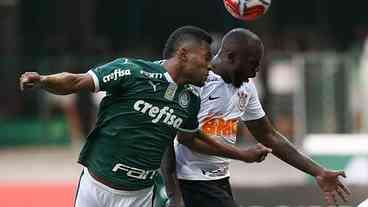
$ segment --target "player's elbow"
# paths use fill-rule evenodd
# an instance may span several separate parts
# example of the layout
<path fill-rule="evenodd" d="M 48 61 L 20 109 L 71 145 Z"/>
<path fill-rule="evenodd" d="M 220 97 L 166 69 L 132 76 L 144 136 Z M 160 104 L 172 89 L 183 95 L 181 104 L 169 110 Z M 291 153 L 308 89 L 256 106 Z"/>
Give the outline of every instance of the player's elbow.
<path fill-rule="evenodd" d="M 179 132 L 177 135 L 177 139 L 179 143 L 184 145 L 188 147 L 190 147 L 194 144 L 193 143 L 195 136 L 189 133 L 187 133 Z"/>
<path fill-rule="evenodd" d="M 178 137 L 177 139 L 179 143 L 184 145 L 187 146 L 191 146 L 193 142 L 192 140 L 180 138 Z"/>
<path fill-rule="evenodd" d="M 70 92 L 75 93 L 81 91 L 88 91 L 92 92 L 95 91 L 95 86 L 92 77 L 86 73 L 84 74 L 72 74 L 71 78 L 70 79 Z"/>

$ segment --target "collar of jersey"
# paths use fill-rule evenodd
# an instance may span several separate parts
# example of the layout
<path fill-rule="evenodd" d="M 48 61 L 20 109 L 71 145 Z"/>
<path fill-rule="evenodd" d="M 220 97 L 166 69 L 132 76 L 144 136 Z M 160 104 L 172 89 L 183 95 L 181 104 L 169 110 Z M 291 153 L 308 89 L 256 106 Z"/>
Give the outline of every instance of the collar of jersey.
<path fill-rule="evenodd" d="M 171 83 L 175 83 L 171 76 L 168 72 L 165 72 L 164 75 L 167 81 Z"/>
<path fill-rule="evenodd" d="M 165 72 L 164 75 L 166 79 L 169 83 L 175 83 L 171 76 L 168 72 Z M 163 68 L 162 64 L 163 65 L 167 60 L 165 59 L 160 60 L 154 61 L 154 63 L 158 64 Z"/>

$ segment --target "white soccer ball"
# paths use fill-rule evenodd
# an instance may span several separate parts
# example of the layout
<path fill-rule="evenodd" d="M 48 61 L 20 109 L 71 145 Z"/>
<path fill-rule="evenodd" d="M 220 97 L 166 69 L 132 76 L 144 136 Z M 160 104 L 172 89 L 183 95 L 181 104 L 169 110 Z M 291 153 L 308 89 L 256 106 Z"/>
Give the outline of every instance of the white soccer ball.
<path fill-rule="evenodd" d="M 234 17 L 245 21 L 252 21 L 262 16 L 266 13 L 268 9 L 271 4 L 271 0 L 223 0 L 225 7 L 230 14 Z"/>

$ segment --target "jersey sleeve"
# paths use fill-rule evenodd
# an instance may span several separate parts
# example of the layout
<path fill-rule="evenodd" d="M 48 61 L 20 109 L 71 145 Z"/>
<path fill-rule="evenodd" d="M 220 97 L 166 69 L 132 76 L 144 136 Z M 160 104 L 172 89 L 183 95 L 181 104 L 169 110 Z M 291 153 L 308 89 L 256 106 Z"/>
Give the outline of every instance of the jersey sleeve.
<path fill-rule="evenodd" d="M 261 118 L 265 116 L 265 113 L 260 102 L 256 88 L 254 84 L 252 83 L 251 83 L 249 88 L 250 90 L 250 96 L 248 104 L 245 110 L 245 113 L 242 115 L 241 120 L 244 121 L 256 120 Z"/>
<path fill-rule="evenodd" d="M 198 131 L 199 130 L 199 126 L 198 115 L 200 107 L 200 100 L 198 96 L 196 95 L 192 95 L 195 97 L 195 101 L 193 101 L 191 105 L 188 108 L 190 114 L 186 120 L 185 119 L 183 123 L 178 129 L 179 131 L 193 133 Z"/>
<path fill-rule="evenodd" d="M 111 91 L 115 90 L 124 89 L 124 87 L 127 87 L 132 80 L 132 75 L 134 68 L 134 64 L 127 59 L 123 58 L 121 59 L 117 59 L 101 66 L 99 66 L 88 71 L 88 73 L 93 79 L 95 87 L 95 92 L 102 91 Z"/>

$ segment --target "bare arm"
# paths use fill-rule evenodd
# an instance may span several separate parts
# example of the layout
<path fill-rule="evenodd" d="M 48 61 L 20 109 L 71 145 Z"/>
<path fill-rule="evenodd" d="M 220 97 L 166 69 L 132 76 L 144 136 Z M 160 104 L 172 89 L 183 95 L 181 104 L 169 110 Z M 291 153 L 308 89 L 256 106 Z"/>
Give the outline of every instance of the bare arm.
<path fill-rule="evenodd" d="M 39 87 L 52 93 L 60 95 L 64 95 L 78 92 L 84 90 L 94 91 L 95 87 L 92 77 L 88 73 L 78 74 L 69 73 L 65 72 L 56 74 L 48 75 L 40 75 L 35 72 L 27 72 L 21 75 L 20 82 L 20 88 L 21 90 Z"/>
<path fill-rule="evenodd" d="M 240 160 L 246 162 L 260 162 L 264 160 L 268 153 L 270 153 L 272 150 L 263 146 L 264 145 L 258 145 L 257 147 L 249 149 L 240 149 L 234 146 L 222 143 L 218 141 L 214 138 L 211 138 L 200 131 L 196 134 L 190 133 L 179 132 L 177 137 L 179 142 L 185 145 L 192 150 L 203 154 L 214 155 L 234 159 Z"/>
<path fill-rule="evenodd" d="M 323 172 L 324 168 L 315 162 L 303 153 L 296 148 L 290 141 L 276 130 L 272 125 L 267 117 L 262 118 L 257 120 L 244 122 L 256 140 L 260 142 L 266 146 L 272 148 L 274 155 L 296 168 L 313 176 L 315 176 Z"/>
<path fill-rule="evenodd" d="M 309 157 L 300 151 L 285 137 L 276 130 L 272 125 L 266 116 L 261 119 L 250 121 L 245 122 L 248 128 L 252 134 L 257 140 L 273 150 L 273 154 L 282 160 L 294 167 L 315 177 L 316 181 L 323 192 L 326 202 L 330 205 L 337 204 L 337 196 L 346 201 L 346 196 L 350 195 L 350 191 L 339 181 L 338 177 L 340 176 L 345 177 L 345 173 L 342 171 L 331 171 L 326 169 L 315 162 Z"/>
<path fill-rule="evenodd" d="M 165 153 L 161 162 L 161 170 L 162 174 L 165 184 L 165 188 L 167 195 L 169 199 L 169 206 L 180 206 L 181 198 L 181 193 L 179 188 L 177 179 L 176 174 L 176 164 L 174 148 L 173 141 L 171 141 Z"/>

